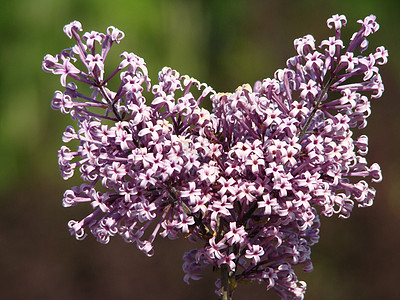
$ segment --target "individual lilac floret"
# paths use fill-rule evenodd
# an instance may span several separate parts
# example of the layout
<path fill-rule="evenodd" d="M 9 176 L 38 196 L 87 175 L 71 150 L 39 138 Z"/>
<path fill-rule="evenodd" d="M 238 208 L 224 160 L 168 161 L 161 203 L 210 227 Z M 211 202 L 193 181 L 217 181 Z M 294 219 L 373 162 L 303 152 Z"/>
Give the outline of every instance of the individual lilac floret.
<path fill-rule="evenodd" d="M 185 282 L 200 279 L 203 268 L 212 267 L 221 272 L 221 279 L 217 280 L 218 293 L 231 295 L 236 284 L 244 280 L 263 282 L 283 298 L 303 299 L 306 288 L 305 282 L 298 280 L 293 268 L 300 264 L 305 271 L 312 271 L 311 248 L 319 239 L 320 215 L 348 218 L 355 204 L 361 207 L 371 206 L 376 192 L 365 180 L 382 181 L 379 164 L 368 165 L 365 156 L 368 151 L 368 138 L 364 135 L 354 137 L 353 128 L 363 129 L 371 112 L 369 98 L 379 98 L 384 90 L 378 66 L 387 63 L 388 54 L 384 47 L 378 47 L 374 53 L 363 54 L 369 45 L 366 37 L 378 30 L 379 26 L 372 15 L 360 20 L 361 28 L 352 37 L 348 46 L 339 38 L 347 21 L 344 15 L 335 15 L 327 20 L 327 26 L 335 31 L 334 35 L 318 44 L 310 34 L 293 42 L 298 55 L 287 60 L 287 68 L 276 71 L 274 77 L 255 82 L 254 88 L 247 84 L 239 87 L 232 93 L 217 93 L 207 85 L 167 67 L 160 71 L 156 85 L 151 85 L 145 61 L 133 53 L 122 52 L 122 62 L 107 74 L 104 65 L 111 46 L 124 38 L 123 32 L 111 26 L 105 34 L 92 31 L 79 36 L 82 26 L 77 20 L 64 27 L 64 33 L 77 44 L 55 56 L 45 55 L 42 70 L 58 75 L 65 90 L 54 92 L 51 108 L 72 116 L 78 127 L 68 126 L 63 135 L 63 142 L 78 141 L 75 150 L 62 146 L 58 155 L 61 174 L 64 179 L 70 179 L 77 170 L 85 183 L 67 190 L 64 195 L 63 206 L 70 207 L 87 201 L 94 211 L 80 221 L 71 220 L 68 224 L 70 232 L 78 239 L 85 239 L 88 229 L 100 243 L 108 243 L 111 237 L 119 234 L 126 242 L 133 243 L 150 257 L 154 254 L 153 243 L 157 235 L 174 239 L 182 235 L 192 241 L 201 241 L 204 246 L 184 254 Z M 211 113 L 199 106 L 206 98 L 212 102 L 213 109 Z M 87 85 L 91 88 L 91 94 L 81 93 L 78 88 Z M 110 82 L 117 87 L 114 91 L 108 88 Z"/>

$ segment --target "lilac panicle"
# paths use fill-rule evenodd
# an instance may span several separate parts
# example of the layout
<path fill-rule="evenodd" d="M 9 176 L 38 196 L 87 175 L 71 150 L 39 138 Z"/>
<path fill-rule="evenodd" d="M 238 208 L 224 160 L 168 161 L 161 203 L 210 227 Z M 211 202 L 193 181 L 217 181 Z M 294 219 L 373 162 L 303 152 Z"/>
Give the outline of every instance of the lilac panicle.
<path fill-rule="evenodd" d="M 228 266 L 231 283 L 246 280 L 266 283 L 267 289 L 273 289 L 283 298 L 303 299 L 306 283 L 298 280 L 293 267 L 301 264 L 305 271 L 312 271 L 311 248 L 319 239 L 320 215 L 348 218 L 354 206 L 365 207 L 372 205 L 376 192 L 365 180 L 382 181 L 379 164 L 368 165 L 365 156 L 368 151 L 368 138 L 364 135 L 355 138 L 352 128 L 364 129 L 371 111 L 369 98 L 380 98 L 384 89 L 378 67 L 387 63 L 388 54 L 384 47 L 378 47 L 375 52 L 364 54 L 368 46 L 367 37 L 379 29 L 373 14 L 360 21 L 361 27 L 352 37 L 348 46 L 339 38 L 347 21 L 344 15 L 335 15 L 327 20 L 327 25 L 335 34 L 318 44 L 310 34 L 293 41 L 297 55 L 287 60 L 287 67 L 276 71 L 274 77 L 255 82 L 254 87 L 244 84 L 231 93 L 217 93 L 207 85 L 167 67 L 159 72 L 157 84 L 151 85 L 145 61 L 133 53 L 123 52 L 121 63 L 109 74 L 105 72 L 104 65 L 111 46 L 124 39 L 124 33 L 111 25 L 104 34 L 93 31 L 80 35 L 81 25 L 77 20 L 64 27 L 65 34 L 76 44 L 55 56 L 45 55 L 42 67 L 44 71 L 59 75 L 64 91 L 55 91 L 51 107 L 71 116 L 78 127 L 68 126 L 63 135 L 63 142 L 77 141 L 77 147 L 73 150 L 63 145 L 58 153 L 61 176 L 68 180 L 77 171 L 85 183 L 65 191 L 62 206 L 69 207 L 87 201 L 94 211 L 80 221 L 72 220 L 68 223 L 69 231 L 81 241 L 89 230 L 100 243 L 108 243 L 111 237 L 119 234 L 127 243 L 135 243 L 139 249 L 149 256 L 154 255 L 153 242 L 157 235 L 174 239 L 182 235 L 193 241 L 203 241 L 204 247 L 185 253 L 183 268 L 186 281 L 200 279 L 203 268 Z M 213 110 L 209 112 L 200 106 L 205 99 L 212 102 Z M 91 94 L 81 93 L 78 88 L 87 85 L 91 87 Z M 107 86 L 112 83 L 117 87 L 113 90 Z"/>

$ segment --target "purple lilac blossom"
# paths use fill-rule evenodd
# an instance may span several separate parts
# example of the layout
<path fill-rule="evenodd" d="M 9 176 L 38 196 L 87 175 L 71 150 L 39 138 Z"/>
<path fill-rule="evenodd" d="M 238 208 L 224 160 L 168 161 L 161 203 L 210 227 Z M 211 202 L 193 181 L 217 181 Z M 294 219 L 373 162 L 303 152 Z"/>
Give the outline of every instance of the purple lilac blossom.
<path fill-rule="evenodd" d="M 182 235 L 192 241 L 200 241 L 204 246 L 185 253 L 183 266 L 185 282 L 201 279 L 203 268 L 228 266 L 230 281 L 238 282 L 248 280 L 266 284 L 283 298 L 303 299 L 307 283 L 298 280 L 293 267 L 299 265 L 306 271 L 312 271 L 311 248 L 319 239 L 320 215 L 348 218 L 354 206 L 365 207 L 372 205 L 376 192 L 362 177 L 378 183 L 382 178 L 379 164 L 367 164 L 368 139 L 364 134 L 356 138 L 352 130 L 364 128 L 371 111 L 369 98 L 380 98 L 384 90 L 378 66 L 387 63 L 388 51 L 379 46 L 374 53 L 363 54 L 369 45 L 366 37 L 378 30 L 379 26 L 372 15 L 358 21 L 362 27 L 352 37 L 348 46 L 340 39 L 342 27 L 348 23 L 344 15 L 335 15 L 327 20 L 327 26 L 336 33 L 318 45 L 312 35 L 294 40 L 297 55 L 287 60 L 287 67 L 276 71 L 273 77 L 256 82 L 253 88 L 246 83 L 231 93 L 217 93 L 207 85 L 167 67 L 159 72 L 157 84 L 151 85 L 145 61 L 133 53 L 123 52 L 121 63 L 109 74 L 105 72 L 104 66 L 111 46 L 124 38 L 123 32 L 111 26 L 105 34 L 93 31 L 78 35 L 83 28 L 77 20 L 65 26 L 63 32 L 77 43 L 56 56 L 46 55 L 42 65 L 44 71 L 59 75 L 64 91 L 55 91 L 51 107 L 71 116 L 78 128 L 67 126 L 62 138 L 65 143 L 78 141 L 75 151 L 63 145 L 58 153 L 61 176 L 69 180 L 77 170 L 85 183 L 65 191 L 63 203 L 66 208 L 84 202 L 92 204 L 93 212 L 81 220 L 71 220 L 68 224 L 70 232 L 79 240 L 84 239 L 88 230 L 102 243 L 108 243 L 111 236 L 120 235 L 127 243 L 135 243 L 139 249 L 149 256 L 154 254 L 153 243 L 157 235 L 174 239 Z M 211 112 L 199 106 L 206 98 L 214 107 Z M 90 86 L 90 95 L 78 91 L 80 86 Z M 108 88 L 110 82 L 118 86 L 114 91 Z"/>

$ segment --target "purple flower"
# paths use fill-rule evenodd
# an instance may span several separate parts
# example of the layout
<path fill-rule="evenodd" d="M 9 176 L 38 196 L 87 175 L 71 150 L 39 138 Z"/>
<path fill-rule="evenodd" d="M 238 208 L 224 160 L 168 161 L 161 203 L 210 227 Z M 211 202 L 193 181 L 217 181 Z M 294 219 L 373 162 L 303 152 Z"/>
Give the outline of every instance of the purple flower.
<path fill-rule="evenodd" d="M 261 258 L 264 254 L 265 253 L 263 248 L 259 245 L 252 245 L 251 244 L 250 249 L 246 250 L 245 258 L 251 259 L 253 264 L 256 265 L 260 262 L 260 256 Z"/>
<path fill-rule="evenodd" d="M 276 72 L 274 77 L 257 81 L 253 88 L 246 83 L 230 93 L 217 93 L 207 85 L 167 67 L 160 70 L 157 83 L 151 86 L 145 61 L 133 53 L 123 52 L 121 63 L 108 75 L 104 65 L 110 48 L 124 37 L 123 32 L 110 25 L 105 34 L 92 31 L 79 36 L 82 26 L 77 20 L 64 27 L 64 32 L 77 43 L 56 56 L 45 55 L 42 70 L 58 75 L 65 92 L 55 91 L 51 104 L 52 108 L 71 115 L 78 127 L 67 126 L 62 138 L 65 143 L 76 141 L 76 151 L 62 145 L 58 155 L 60 171 L 65 180 L 79 172 L 84 183 L 65 192 L 62 203 L 66 208 L 87 201 L 94 211 L 80 221 L 71 220 L 68 224 L 70 232 L 79 240 L 84 239 L 88 229 L 100 243 L 108 243 L 111 237 L 119 234 L 127 243 L 135 243 L 139 250 L 151 257 L 154 253 L 153 243 L 158 235 L 172 239 L 183 236 L 193 241 L 200 241 L 199 246 L 184 255 L 185 282 L 202 278 L 201 271 L 209 266 L 221 271 L 222 277 L 216 283 L 222 289 L 245 280 L 263 282 L 283 298 L 303 299 L 306 283 L 298 280 L 293 267 L 301 265 L 305 271 L 312 271 L 311 248 L 319 239 L 320 215 L 348 218 L 354 206 L 365 207 L 372 205 L 376 192 L 366 181 L 380 182 L 382 178 L 379 164 L 367 164 L 368 140 L 366 135 L 355 136 L 354 127 L 364 128 L 371 111 L 369 98 L 380 98 L 384 89 L 378 67 L 387 63 L 388 54 L 384 47 L 378 47 L 374 53 L 362 54 L 369 44 L 365 38 L 379 29 L 374 15 L 359 21 L 361 27 L 346 47 L 340 37 L 341 31 L 348 21 L 343 15 L 335 15 L 327 20 L 327 26 L 335 30 L 335 34 L 322 42 L 320 52 L 315 46 L 315 40 L 310 34 L 295 40 L 294 44 L 297 55 L 287 60 L 287 67 Z M 89 85 L 92 92 L 89 96 L 79 92 L 77 87 Z M 106 87 L 111 78 L 120 82 L 114 91 Z M 213 109 L 209 112 L 200 106 L 203 101 L 211 101 Z"/>
<path fill-rule="evenodd" d="M 77 32 L 78 31 L 82 31 L 82 26 L 80 22 L 78 21 L 74 21 L 69 24 L 65 25 L 63 29 L 64 33 L 71 39 L 73 38 L 73 34 Z"/>
<path fill-rule="evenodd" d="M 246 237 L 247 233 L 245 230 L 244 226 L 239 226 L 241 227 L 237 228 L 237 223 L 235 222 L 231 222 L 230 225 L 230 231 L 229 231 L 225 234 L 225 238 L 229 245 L 231 246 L 234 244 L 244 244 L 246 240 L 245 239 L 245 235 Z"/>
<path fill-rule="evenodd" d="M 344 15 L 340 15 L 336 14 L 337 15 L 334 15 L 330 18 L 328 18 L 327 23 L 328 28 L 332 29 L 334 27 L 330 24 L 333 23 L 336 31 L 340 31 L 342 27 L 346 25 L 347 24 L 347 20 L 345 16 Z"/>

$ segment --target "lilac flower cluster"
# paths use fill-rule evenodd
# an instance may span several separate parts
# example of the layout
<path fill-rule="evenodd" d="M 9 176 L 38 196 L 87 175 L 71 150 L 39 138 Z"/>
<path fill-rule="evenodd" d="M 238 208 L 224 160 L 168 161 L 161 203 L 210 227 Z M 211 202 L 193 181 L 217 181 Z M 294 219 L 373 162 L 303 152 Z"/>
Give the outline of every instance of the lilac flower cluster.
<path fill-rule="evenodd" d="M 105 34 L 92 31 L 79 36 L 82 26 L 77 20 L 64 27 L 64 32 L 77 43 L 57 56 L 46 55 L 42 65 L 44 71 L 59 75 L 64 91 L 56 91 L 50 106 L 76 119 L 78 129 L 68 125 L 63 135 L 63 142 L 76 141 L 76 151 L 63 145 L 58 153 L 61 176 L 68 180 L 77 169 L 85 183 L 64 192 L 63 206 L 68 207 L 84 202 L 92 204 L 93 212 L 80 221 L 71 220 L 67 225 L 78 240 L 85 239 L 87 229 L 102 243 L 108 243 L 112 236 L 119 235 L 127 242 L 132 243 L 149 256 L 154 255 L 153 243 L 157 235 L 175 240 L 180 234 L 193 241 L 200 241 L 200 247 L 184 254 L 185 281 L 201 279 L 201 270 L 211 266 L 217 269 L 227 268 L 230 289 L 243 280 L 263 282 L 283 298 L 303 299 L 306 283 L 298 280 L 293 267 L 301 264 L 305 271 L 311 271 L 310 247 L 319 241 L 319 215 L 349 217 L 355 203 L 360 207 L 371 206 L 376 192 L 361 177 L 369 177 L 376 183 L 382 179 L 379 164 L 368 165 L 365 156 L 368 150 L 368 136 L 353 137 L 352 128 L 364 128 L 371 112 L 369 98 L 379 98 L 384 90 L 378 66 L 386 63 L 388 54 L 384 47 L 378 47 L 374 53 L 363 55 L 368 45 L 366 37 L 379 29 L 373 14 L 360 21 L 361 27 L 352 37 L 347 48 L 341 39 L 341 30 L 347 21 L 343 15 L 333 15 L 326 23 L 336 33 L 317 47 L 315 39 L 310 34 L 294 41 L 297 55 L 287 60 L 287 68 L 277 70 L 274 76 L 255 83 L 253 88 L 246 84 L 229 93 L 217 93 L 207 85 L 167 67 L 160 70 L 157 84 L 151 86 L 144 60 L 132 53 L 122 52 L 122 62 L 107 76 L 104 65 L 111 46 L 120 42 L 124 33 L 110 26 Z M 199 106 L 204 99 L 210 99 L 213 106 L 212 113 Z M 78 91 L 78 85 L 91 87 L 91 95 Z"/>

